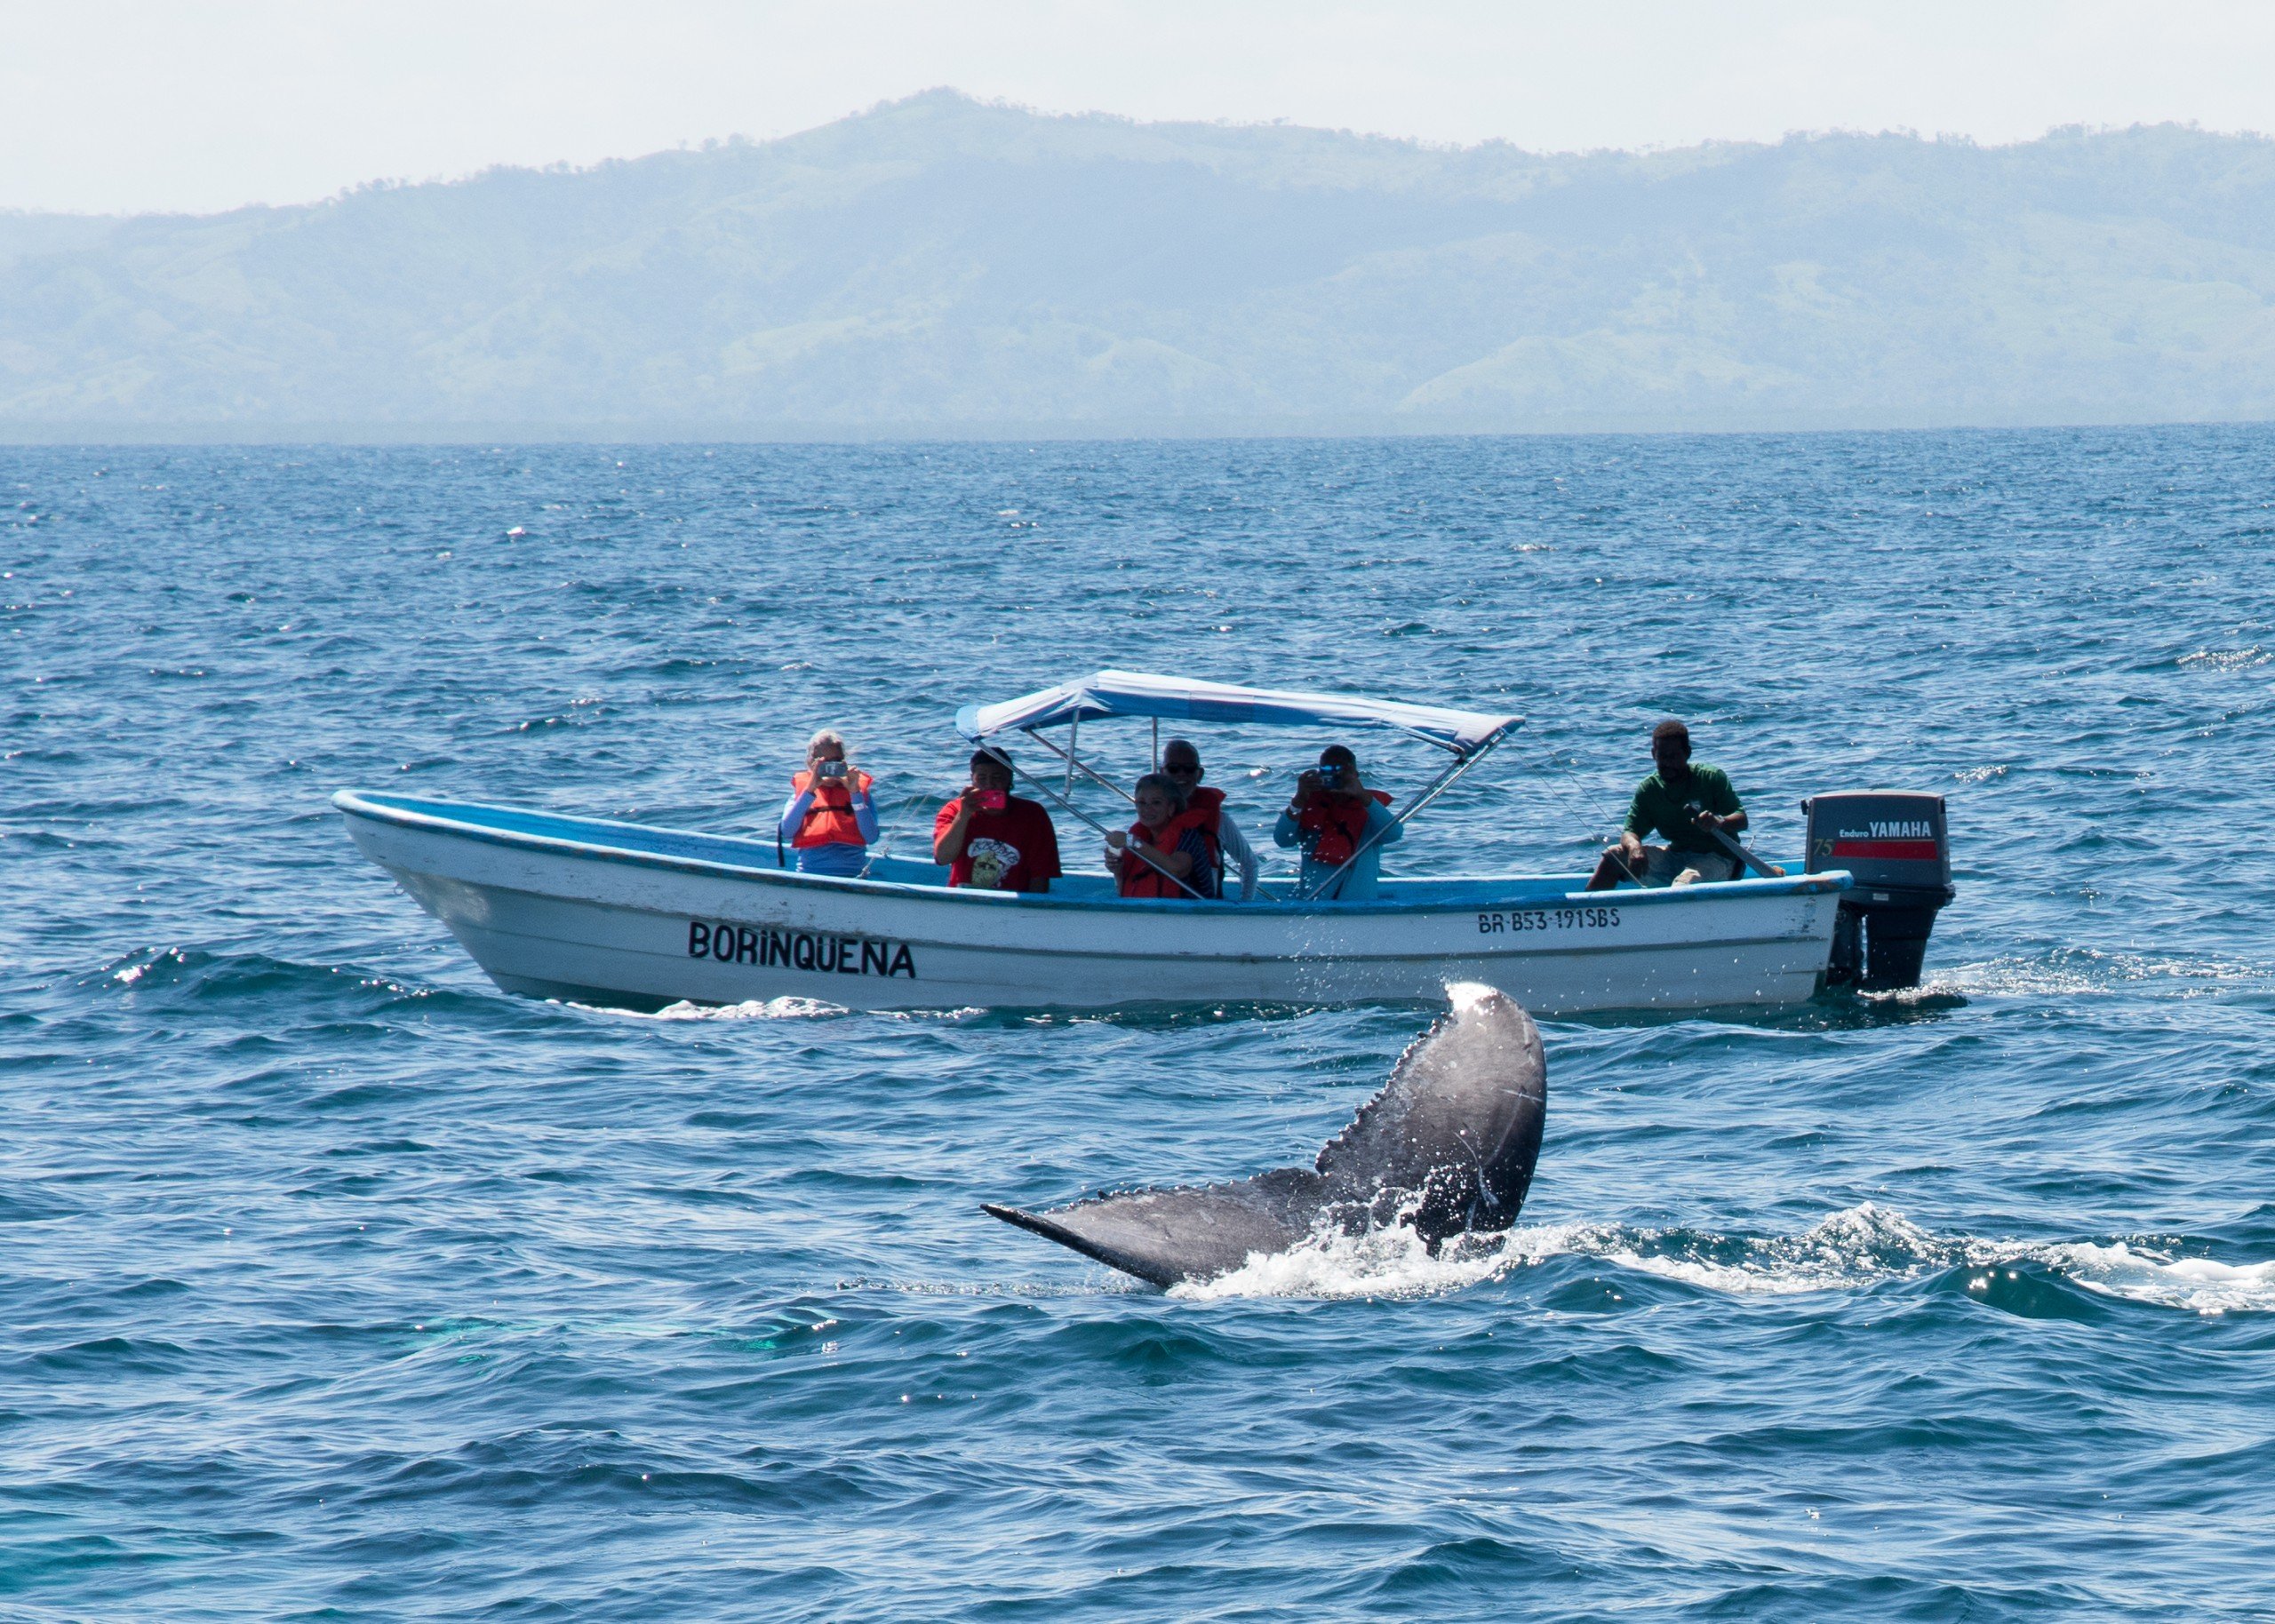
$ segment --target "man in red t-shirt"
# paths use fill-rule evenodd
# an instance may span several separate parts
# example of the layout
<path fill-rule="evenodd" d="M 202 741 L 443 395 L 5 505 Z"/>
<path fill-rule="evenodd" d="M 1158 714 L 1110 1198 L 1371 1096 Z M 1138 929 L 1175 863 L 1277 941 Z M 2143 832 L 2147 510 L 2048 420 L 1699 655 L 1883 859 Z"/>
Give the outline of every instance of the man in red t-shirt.
<path fill-rule="evenodd" d="M 970 757 L 970 784 L 939 810 L 935 822 L 934 861 L 951 869 L 948 885 L 1043 894 L 1061 871 L 1057 835 L 1047 811 L 1039 802 L 1009 794 L 1014 781 L 1005 755 L 998 750 L 981 750 Z"/>

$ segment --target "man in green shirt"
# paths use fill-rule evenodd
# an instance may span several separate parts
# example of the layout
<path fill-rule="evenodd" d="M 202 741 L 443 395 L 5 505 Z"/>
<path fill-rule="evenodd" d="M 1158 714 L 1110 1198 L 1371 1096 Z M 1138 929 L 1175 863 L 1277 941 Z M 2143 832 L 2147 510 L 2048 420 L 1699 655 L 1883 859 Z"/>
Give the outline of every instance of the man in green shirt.
<path fill-rule="evenodd" d="M 1586 887 L 1590 890 L 1611 889 L 1624 880 L 1652 887 L 1673 884 L 1688 870 L 1705 882 L 1733 879 L 1737 866 L 1703 831 L 1709 826 L 1734 837 L 1745 829 L 1748 819 L 1726 773 L 1712 765 L 1692 762 L 1689 733 L 1682 721 L 1668 719 L 1658 723 L 1652 732 L 1651 751 L 1657 770 L 1636 789 L 1618 843 L 1606 849 Z M 1667 845 L 1646 845 L 1641 837 L 1654 832 L 1665 836 Z"/>

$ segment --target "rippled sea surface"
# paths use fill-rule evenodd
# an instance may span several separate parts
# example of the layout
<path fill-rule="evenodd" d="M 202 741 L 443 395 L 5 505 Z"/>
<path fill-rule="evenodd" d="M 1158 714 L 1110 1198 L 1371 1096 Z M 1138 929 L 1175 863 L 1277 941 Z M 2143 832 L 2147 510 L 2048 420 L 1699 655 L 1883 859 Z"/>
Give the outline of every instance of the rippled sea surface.
<path fill-rule="evenodd" d="M 0 1612 L 11 1618 L 2267 1618 L 2275 1603 L 2275 430 L 2245 428 L 1856 436 L 900 447 L 0 450 Z M 1959 883 L 1919 994 L 1770 1015 L 1548 1023 L 1549 1128 L 1529 1205 L 1505 1247 L 1429 1259 L 1388 1238 L 1274 1261 L 1212 1286 L 1161 1295 L 983 1215 L 982 1199 L 1044 1206 L 1109 1186 L 1230 1176 L 1307 1158 L 1378 1084 L 1425 1017 L 1413 1009 L 1166 1011 L 1091 1020 L 971 1010 L 896 1018 L 790 1006 L 640 1016 L 507 998 L 347 840 L 327 796 L 369 786 L 738 832 L 769 828 L 810 728 L 850 734 L 913 850 L 961 774 L 952 709 L 1107 665 L 1513 708 L 1532 723 L 1399 852 L 1405 870 L 1584 864 L 1645 767 L 1649 722 L 1680 713 L 1751 803 L 1765 846 L 1796 849 L 1804 793 L 1891 784 L 1949 797 Z M 1210 771 L 1255 831 L 1317 740 L 1245 736 L 1209 747 Z M 1392 781 L 1422 764 L 1361 739 Z"/>

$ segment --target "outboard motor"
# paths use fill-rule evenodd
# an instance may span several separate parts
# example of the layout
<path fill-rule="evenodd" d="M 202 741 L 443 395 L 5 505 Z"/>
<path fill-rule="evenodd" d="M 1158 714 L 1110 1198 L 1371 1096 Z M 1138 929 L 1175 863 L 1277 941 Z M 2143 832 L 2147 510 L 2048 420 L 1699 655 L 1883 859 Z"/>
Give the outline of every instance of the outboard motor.
<path fill-rule="evenodd" d="M 1826 793 L 1802 802 L 1808 836 L 1807 871 L 1848 870 L 1856 882 L 1840 900 L 1827 981 L 1872 991 L 1918 985 L 1924 953 L 1938 911 L 1953 900 L 1944 801 L 1941 796 L 1919 792 L 1886 791 Z"/>

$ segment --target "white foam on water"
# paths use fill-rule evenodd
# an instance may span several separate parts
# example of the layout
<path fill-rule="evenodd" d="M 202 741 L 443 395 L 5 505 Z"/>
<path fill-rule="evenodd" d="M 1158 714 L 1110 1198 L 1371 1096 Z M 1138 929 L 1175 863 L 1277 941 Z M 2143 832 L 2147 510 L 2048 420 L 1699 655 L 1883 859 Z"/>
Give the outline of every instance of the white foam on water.
<path fill-rule="evenodd" d="M 697 1022 L 824 1019 L 865 1013 L 874 1019 L 961 1023 L 989 1015 L 992 1011 L 978 1006 L 942 1010 L 882 1010 L 863 1012 L 826 1000 L 792 996 L 783 996 L 763 1000 L 753 999 L 729 1005 L 707 1005 L 682 999 L 652 1013 L 565 1000 L 563 1006 L 590 1013 L 638 1021 Z"/>
<path fill-rule="evenodd" d="M 1798 1236 L 1730 1239 L 1687 1232 L 1635 1231 L 1618 1227 L 1580 1231 L 1563 1250 L 1571 1254 L 1597 1256 L 1623 1267 L 1725 1294 L 1784 1295 L 1862 1288 L 1891 1278 L 1908 1278 L 1958 1260 L 1952 1249 L 1898 1214 L 1866 1202 L 1834 1214 Z"/>
<path fill-rule="evenodd" d="M 2201 649 L 2181 657 L 2176 664 L 2182 667 L 2200 667 L 2220 672 L 2239 670 L 2263 665 L 2275 658 L 2275 655 L 2257 646 L 2244 649 Z"/>
<path fill-rule="evenodd" d="M 1467 1236 L 1447 1243 L 1434 1258 L 1414 1231 L 1400 1224 L 1353 1236 L 1329 1230 L 1281 1254 L 1251 1254 L 1243 1267 L 1204 1283 L 1180 1285 L 1170 1294 L 1203 1301 L 1245 1295 L 1327 1298 L 1427 1296 L 1464 1289 L 1557 1256 L 1582 1256 L 1725 1294 L 1788 1294 L 1858 1288 L 1891 1278 L 1906 1277 L 1960 1261 L 1960 1249 L 1936 1239 L 1897 1213 L 1868 1203 L 1832 1214 L 1800 1236 L 1733 1240 L 1709 1235 L 1584 1223 L 1519 1226 L 1499 1236 Z"/>
<path fill-rule="evenodd" d="M 1202 1302 L 1258 1297 L 1325 1299 L 1435 1296 L 1464 1289 L 1505 1274 L 1518 1260 L 1509 1255 L 1502 1238 L 1465 1237 L 1446 1243 L 1433 1257 L 1420 1237 L 1405 1225 L 1391 1225 L 1353 1235 L 1335 1231 L 1317 1233 L 1298 1246 L 1276 1254 L 1250 1254 L 1244 1266 L 1207 1281 L 1183 1283 L 1170 1289 L 1170 1296 Z"/>
<path fill-rule="evenodd" d="M 2030 1248 L 2032 1254 L 2080 1286 L 2097 1294 L 2215 1317 L 2232 1311 L 2275 1312 L 2275 1261 L 2237 1265 L 2208 1259 L 2180 1257 L 2119 1242 L 2109 1245 L 2078 1243 Z"/>
<path fill-rule="evenodd" d="M 2267 981 L 2265 967 L 2234 959 L 2138 954 L 2079 950 L 2048 958 L 2013 957 L 1952 966 L 1936 972 L 1916 992 L 1920 996 L 1956 995 L 1975 998 L 2003 996 L 2071 998 L 2128 990 L 2143 983 L 2175 982 L 2183 996 Z"/>
<path fill-rule="evenodd" d="M 1328 1227 L 1281 1254 L 1251 1254 L 1241 1267 L 1209 1281 L 1179 1285 L 1169 1294 L 1200 1302 L 1249 1297 L 1324 1299 L 1428 1297 L 1464 1290 L 1560 1256 L 1581 1257 L 1731 1297 L 1855 1291 L 1963 1265 L 2040 1264 L 2096 1294 L 2207 1315 L 2239 1311 L 2275 1312 L 2275 1261 L 2242 1265 L 2179 1256 L 2125 1243 L 2034 1243 L 1937 1237 L 1892 1209 L 1868 1202 L 1834 1213 L 1799 1235 L 1738 1238 L 1616 1224 L 1573 1223 L 1519 1226 L 1499 1236 L 1464 1236 L 1449 1242 L 1433 1256 L 1413 1230 L 1399 1224 L 1351 1236 Z"/>
<path fill-rule="evenodd" d="M 846 1007 L 815 999 L 786 996 L 762 1000 L 747 1000 L 732 1005 L 713 1006 L 680 1001 L 656 1012 L 651 1018 L 668 1021 L 729 1021 L 805 1019 L 840 1015 L 851 1013 Z"/>

